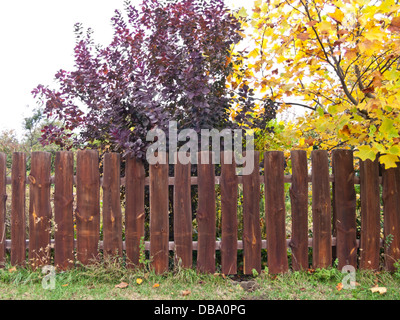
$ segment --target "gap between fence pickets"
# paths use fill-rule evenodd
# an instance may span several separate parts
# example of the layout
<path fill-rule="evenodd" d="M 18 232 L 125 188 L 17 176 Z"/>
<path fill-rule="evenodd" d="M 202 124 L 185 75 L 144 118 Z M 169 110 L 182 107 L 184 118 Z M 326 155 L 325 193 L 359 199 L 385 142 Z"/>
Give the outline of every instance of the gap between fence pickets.
<path fill-rule="evenodd" d="M 292 175 L 285 175 L 284 178 L 284 183 L 291 183 L 292 181 Z M 191 185 L 197 185 L 198 183 L 198 177 L 191 177 L 190 182 L 191 180 Z M 169 185 L 174 185 L 175 183 L 175 177 L 169 177 L 168 181 Z M 220 176 L 216 176 L 215 179 L 215 184 L 218 185 L 220 184 Z M 354 183 L 356 184 L 360 184 L 360 177 L 354 177 Z M 238 184 L 242 184 L 243 177 L 242 176 L 238 176 Z M 260 175 L 260 181 L 262 185 L 264 182 L 265 177 L 262 175 Z M 6 184 L 10 185 L 11 183 L 11 177 L 7 177 L 6 182 Z M 149 181 L 150 181 L 149 177 L 145 177 L 145 185 L 149 185 Z M 50 179 L 50 184 L 54 184 L 55 179 L 53 175 Z M 125 177 L 121 177 L 121 185 L 125 185 Z M 329 180 L 330 182 L 334 182 L 334 175 L 330 175 Z M 308 182 L 311 183 L 312 181 L 312 177 L 310 174 L 308 177 Z M 26 179 L 26 184 L 30 184 L 29 178 L 28 176 Z M 379 177 L 379 183 L 382 184 L 382 177 Z M 74 176 L 74 185 L 76 185 L 76 176 Z M 102 185 L 102 178 L 100 178 L 100 185 Z"/>
<path fill-rule="evenodd" d="M 175 247 L 175 243 L 171 240 L 169 243 L 169 250 L 174 252 Z M 237 243 L 237 249 L 242 251 L 243 247 L 243 241 L 239 240 Z M 6 249 L 9 250 L 11 249 L 11 240 L 7 239 L 6 242 Z M 261 249 L 267 249 L 267 240 L 262 240 L 262 244 Z M 220 250 L 222 241 L 216 241 L 216 250 Z M 146 240 L 145 245 L 145 250 L 150 250 L 150 242 Z M 198 242 L 193 240 L 193 250 L 196 251 L 198 246 Z M 313 239 L 309 237 L 308 242 L 308 247 L 312 248 Z M 336 237 L 332 237 L 332 247 L 336 247 Z M 103 250 L 103 241 L 99 241 L 99 250 Z M 286 243 L 288 248 L 290 248 L 291 239 L 286 239 Z M 54 249 L 55 240 L 51 238 L 51 248 Z M 26 243 L 26 248 L 29 249 L 29 241 L 27 238 Z M 78 241 L 74 240 L 74 248 L 76 249 Z M 360 241 L 358 238 L 356 241 L 358 248 L 360 245 Z M 123 250 L 126 250 L 126 244 L 123 240 Z M 381 238 L 380 242 L 380 246 L 383 247 L 383 241 Z"/>

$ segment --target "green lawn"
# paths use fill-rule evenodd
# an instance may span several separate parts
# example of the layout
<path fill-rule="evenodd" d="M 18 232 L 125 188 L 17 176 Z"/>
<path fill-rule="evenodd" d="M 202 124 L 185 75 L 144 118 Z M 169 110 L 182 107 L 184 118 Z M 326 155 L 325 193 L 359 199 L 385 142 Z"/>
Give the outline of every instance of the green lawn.
<path fill-rule="evenodd" d="M 383 272 L 365 272 L 357 271 L 355 278 L 356 282 L 353 289 L 339 289 L 345 275 L 336 269 L 310 270 L 299 272 L 290 272 L 284 275 L 272 276 L 268 274 L 266 270 L 260 274 L 249 277 L 198 274 L 195 270 L 177 270 L 162 276 L 150 272 L 129 270 L 112 263 L 107 265 L 102 264 L 83 268 L 79 268 L 65 272 L 55 272 L 53 289 L 49 280 L 50 274 L 43 274 L 40 269 L 35 271 L 7 266 L 0 270 L 0 300 L 156 300 L 355 300 L 400 300 L 400 272 L 391 273 Z M 375 287 L 384 287 L 386 292 L 382 293 L 370 291 Z"/>

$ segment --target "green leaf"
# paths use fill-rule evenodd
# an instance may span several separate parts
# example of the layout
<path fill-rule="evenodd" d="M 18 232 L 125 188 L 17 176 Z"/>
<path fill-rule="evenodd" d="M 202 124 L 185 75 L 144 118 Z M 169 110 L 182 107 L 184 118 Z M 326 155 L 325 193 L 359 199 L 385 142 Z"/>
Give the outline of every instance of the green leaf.
<path fill-rule="evenodd" d="M 400 148 L 398 146 L 394 145 L 388 150 L 388 152 L 389 154 L 399 156 L 400 154 Z"/>
<path fill-rule="evenodd" d="M 379 130 L 382 133 L 389 139 L 392 138 L 397 137 L 399 136 L 395 126 L 394 127 L 394 122 L 392 119 L 386 118 L 382 121 L 382 124 Z"/>

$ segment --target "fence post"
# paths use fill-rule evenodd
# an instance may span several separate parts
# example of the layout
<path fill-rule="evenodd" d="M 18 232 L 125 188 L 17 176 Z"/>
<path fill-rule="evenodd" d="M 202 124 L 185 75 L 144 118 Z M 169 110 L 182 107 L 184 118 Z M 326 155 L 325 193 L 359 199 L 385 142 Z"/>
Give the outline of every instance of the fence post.
<path fill-rule="evenodd" d="M 292 181 L 290 189 L 291 208 L 292 220 L 292 238 L 289 245 L 292 251 L 292 266 L 293 270 L 304 270 L 308 268 L 308 189 L 308 179 L 307 156 L 307 152 L 302 150 L 296 150 L 291 152 L 292 168 Z"/>
<path fill-rule="evenodd" d="M 120 173 L 120 155 L 116 153 L 108 153 L 104 155 L 103 166 L 103 182 L 102 186 L 103 192 L 103 249 L 104 255 L 113 258 L 117 256 L 122 256 L 122 215 L 120 199 Z"/>
<path fill-rule="evenodd" d="M 286 238 L 285 215 L 286 217 L 284 186 L 284 156 L 283 152 L 277 151 L 270 151 L 265 153 L 264 167 L 265 171 L 265 193 L 267 245 L 268 265 L 269 272 L 272 274 L 284 273 L 288 271 L 288 262 Z"/>
<path fill-rule="evenodd" d="M 6 184 L 6 172 L 7 168 L 6 163 L 7 156 L 3 153 L 0 153 L 0 268 L 5 267 L 6 251 L 6 203 L 7 199 Z"/>
<path fill-rule="evenodd" d="M 243 256 L 244 274 L 252 274 L 253 269 L 260 273 L 261 271 L 261 238 L 260 215 L 260 174 L 259 170 L 260 166 L 260 154 L 258 151 L 254 151 L 254 169 L 252 174 L 243 176 L 243 252 Z"/>
<path fill-rule="evenodd" d="M 333 170 L 335 187 L 334 192 L 334 198 L 336 218 L 336 252 L 338 260 L 338 267 L 340 270 L 346 265 L 350 265 L 356 268 L 357 266 L 357 254 L 356 231 L 356 195 L 354 185 L 354 179 L 355 175 L 353 161 L 353 154 L 352 150 L 344 150 L 338 149 L 332 151 L 332 166 Z"/>
<path fill-rule="evenodd" d="M 77 184 L 76 188 L 77 192 L 77 205 L 76 214 L 77 236 L 77 260 L 84 265 L 88 264 L 94 259 L 98 259 L 98 253 L 100 221 L 100 186 L 99 163 L 99 156 L 97 150 L 80 150 L 77 154 L 77 165 L 76 172 Z"/>
<path fill-rule="evenodd" d="M 54 262 L 56 267 L 62 270 L 65 270 L 73 266 L 74 258 L 74 233 L 73 210 L 74 199 L 73 196 L 74 172 L 74 156 L 72 152 L 63 152 L 57 152 L 55 157 L 54 200 L 54 216 L 56 227 L 54 238 L 55 238 L 55 243 Z"/>
<path fill-rule="evenodd" d="M 221 241 L 222 239 L 221 248 L 221 254 L 222 274 L 237 274 L 237 246 L 238 234 L 237 230 L 238 226 L 237 219 L 237 208 L 238 186 L 238 178 L 236 174 L 236 166 L 233 153 L 232 151 L 223 151 L 221 154 L 221 176 L 220 180 L 221 194 L 221 212 L 222 228 Z"/>
<path fill-rule="evenodd" d="M 331 223 L 331 204 L 330 191 L 329 172 L 328 153 L 324 150 L 312 150 L 312 206 L 313 228 L 313 268 L 326 268 L 332 266 L 332 246 Z"/>
<path fill-rule="evenodd" d="M 13 152 L 11 179 L 12 196 L 11 207 L 11 263 L 13 266 L 17 265 L 24 266 L 26 262 L 26 220 L 25 215 L 26 193 L 26 154 L 22 152 Z"/>
<path fill-rule="evenodd" d="M 377 158 L 375 161 L 368 160 L 364 161 L 360 161 L 360 187 L 361 209 L 361 228 L 360 251 L 360 269 L 366 269 L 379 270 L 380 251 L 380 197 L 379 174 L 379 163 Z"/>
<path fill-rule="evenodd" d="M 199 159 L 197 167 L 198 175 L 198 208 L 196 217 L 198 225 L 198 244 L 197 267 L 197 271 L 205 273 L 215 273 L 216 227 L 216 215 L 215 178 L 214 165 L 212 164 L 213 154 L 208 151 L 203 151 L 198 153 Z"/>
<path fill-rule="evenodd" d="M 125 212 L 125 234 L 126 252 L 128 263 L 128 267 L 133 267 L 139 265 L 140 249 L 140 240 L 144 237 L 145 209 L 145 171 L 143 163 L 133 157 L 129 157 L 126 159 L 125 180 L 126 193 Z"/>
<path fill-rule="evenodd" d="M 181 263 L 181 267 L 186 268 L 191 268 L 193 261 L 193 250 L 192 227 L 191 187 L 191 183 L 190 179 L 191 175 L 191 163 L 183 164 L 178 160 L 175 166 L 175 170 L 174 174 L 175 176 L 174 193 L 173 191 L 174 198 L 173 202 L 174 208 L 174 232 L 175 254 L 175 263 Z"/>
<path fill-rule="evenodd" d="M 169 255 L 169 208 L 168 175 L 169 171 L 168 160 L 168 156 L 164 151 L 158 155 L 161 162 L 150 166 L 150 254 L 152 261 L 152 266 L 157 274 L 161 274 L 168 271 Z"/>
<path fill-rule="evenodd" d="M 51 154 L 46 152 L 33 152 L 31 155 L 31 170 L 28 177 L 30 186 L 29 191 L 29 263 L 34 268 L 49 264 L 50 258 L 51 221 L 52 213 L 51 214 L 50 193 L 51 157 Z"/>
<path fill-rule="evenodd" d="M 384 237 L 385 259 L 385 266 L 388 271 L 395 271 L 394 263 L 400 259 L 400 168 L 398 165 L 396 168 L 384 169 L 382 173 L 383 187 L 383 196 L 382 194 L 383 202 L 384 226 Z"/>

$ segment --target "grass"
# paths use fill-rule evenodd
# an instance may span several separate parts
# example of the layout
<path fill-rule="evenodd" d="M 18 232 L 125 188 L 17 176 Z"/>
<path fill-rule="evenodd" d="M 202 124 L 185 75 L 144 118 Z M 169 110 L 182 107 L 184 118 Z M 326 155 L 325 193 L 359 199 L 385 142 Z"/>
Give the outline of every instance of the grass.
<path fill-rule="evenodd" d="M 390 273 L 386 272 L 356 271 L 356 285 L 354 289 L 341 289 L 338 284 L 342 282 L 345 275 L 335 268 L 300 271 L 291 271 L 287 274 L 272 276 L 268 274 L 267 269 L 258 275 L 248 276 L 227 276 L 220 274 L 198 274 L 194 269 L 185 269 L 175 270 L 163 275 L 157 275 L 149 269 L 131 270 L 120 266 L 117 260 L 105 263 L 97 263 L 84 267 L 80 267 L 64 272 L 55 272 L 55 289 L 45 289 L 43 285 L 47 283 L 48 275 L 42 273 L 41 269 L 31 270 L 24 268 L 16 268 L 9 265 L 0 270 L 0 300 L 7 300 L 218 300 L 349 300 L 400 300 L 400 272 Z M 387 291 L 383 294 L 373 292 L 369 289 L 376 286 L 385 287 Z M 123 284 L 122 288 L 118 288 L 117 284 Z"/>

